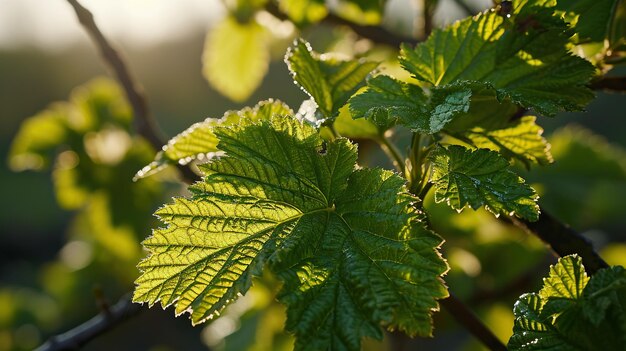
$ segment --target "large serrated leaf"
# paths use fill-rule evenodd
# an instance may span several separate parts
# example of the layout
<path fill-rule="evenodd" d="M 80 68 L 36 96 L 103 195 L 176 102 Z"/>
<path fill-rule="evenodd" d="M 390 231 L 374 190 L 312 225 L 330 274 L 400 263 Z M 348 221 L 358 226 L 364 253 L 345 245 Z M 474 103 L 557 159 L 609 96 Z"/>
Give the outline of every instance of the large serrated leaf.
<path fill-rule="evenodd" d="M 261 83 L 268 69 L 270 57 L 267 43 L 268 35 L 265 28 L 253 20 L 242 24 L 233 17 L 227 16 L 207 34 L 203 55 L 203 74 L 210 84 L 219 92 L 232 100 L 239 102 L 246 100 L 256 89 Z"/>
<path fill-rule="evenodd" d="M 185 165 L 194 160 L 207 161 L 219 154 L 219 150 L 217 146 L 219 141 L 214 133 L 214 129 L 219 126 L 230 125 L 236 125 L 241 119 L 260 120 L 268 119 L 273 116 L 279 116 L 292 115 L 293 111 L 288 106 L 282 102 L 277 100 L 270 99 L 260 102 L 252 108 L 247 107 L 238 111 L 228 111 L 219 119 L 208 118 L 202 122 L 196 123 L 170 140 L 156 156 L 154 161 L 137 172 L 135 179 L 143 178 L 156 173 L 168 164 L 180 164 Z"/>
<path fill-rule="evenodd" d="M 275 118 L 268 121 L 242 121 L 241 125 L 218 128 L 215 133 L 220 141 L 219 148 L 227 155 L 200 166 L 206 175 L 204 180 L 190 187 L 193 197 L 189 199 L 180 198 L 156 212 L 168 226 L 156 230 L 144 244 L 151 255 L 138 265 L 142 272 L 135 291 L 134 301 L 176 306 L 177 313 L 189 312 L 194 325 L 217 315 L 226 304 L 247 291 L 254 275 L 258 275 L 267 263 L 285 283 L 280 298 L 288 307 L 287 328 L 297 335 L 296 349 L 335 349 L 358 350 L 363 336 L 381 338 L 381 325 L 406 331 L 410 334 L 429 335 L 432 329 L 430 313 L 438 308 L 436 300 L 448 295 L 440 277 L 448 268 L 436 249 L 443 241 L 424 227 L 412 204 L 416 199 L 406 192 L 403 179 L 388 171 L 367 169 L 355 171 L 356 147 L 344 139 L 337 139 L 322 147 L 323 142 L 313 127 L 290 118 Z"/>
<path fill-rule="evenodd" d="M 516 103 L 546 115 L 553 115 L 560 111 L 580 110 L 593 98 L 593 94 L 585 85 L 593 75 L 594 69 L 590 63 L 579 57 L 573 56 L 566 48 L 570 35 L 565 24 L 551 15 L 551 11 L 544 11 L 537 7 L 530 9 L 521 5 L 522 13 L 514 14 L 511 20 L 499 15 L 493 10 L 458 22 L 442 30 L 435 30 L 426 42 L 417 45 L 414 49 L 406 45 L 402 46 L 400 58 L 402 66 L 417 79 L 439 87 L 459 81 L 478 81 L 492 86 L 500 99 L 508 98 Z"/>
<path fill-rule="evenodd" d="M 496 152 L 484 149 L 470 150 L 458 145 L 452 145 L 447 148 L 439 147 L 432 151 L 429 157 L 432 163 L 433 171 L 430 181 L 435 185 L 435 198 L 437 202 L 445 201 L 454 209 L 461 210 L 467 205 L 474 209 L 484 206 L 495 215 L 506 214 L 514 214 L 519 217 L 534 220 L 538 219 L 539 207 L 536 202 L 538 197 L 533 189 L 523 182 L 524 180 L 509 170 L 509 162 Z"/>
<path fill-rule="evenodd" d="M 285 60 L 294 79 L 314 100 L 324 118 L 335 118 L 339 110 L 358 89 L 364 85 L 364 80 L 371 71 L 378 66 L 378 63 L 364 60 L 341 60 L 328 55 L 319 55 L 312 50 L 308 42 L 298 38 L 286 53 Z"/>
<path fill-rule="evenodd" d="M 557 264 L 551 267 L 549 276 L 544 279 L 544 285 L 540 292 L 522 295 L 515 304 L 514 311 L 515 316 L 514 333 L 508 344 L 509 350 L 616 350 L 622 350 L 626 342 L 626 319 L 624 318 L 626 297 L 626 271 L 621 265 L 599 270 L 591 279 L 586 276 L 581 257 L 574 255 L 561 258 Z"/>

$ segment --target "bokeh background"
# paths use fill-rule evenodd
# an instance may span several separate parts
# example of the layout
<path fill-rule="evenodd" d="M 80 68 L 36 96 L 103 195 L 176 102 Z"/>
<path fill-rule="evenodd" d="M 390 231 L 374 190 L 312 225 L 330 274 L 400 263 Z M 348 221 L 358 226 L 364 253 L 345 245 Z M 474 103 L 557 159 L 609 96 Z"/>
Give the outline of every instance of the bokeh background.
<path fill-rule="evenodd" d="M 143 255 L 139 242 L 158 224 L 150 214 L 170 197 L 185 192 L 172 171 L 155 178 L 132 183 L 132 174 L 152 159 L 155 150 L 130 135 L 127 108 L 110 109 L 97 104 L 102 96 L 115 100 L 119 93 L 108 81 L 94 79 L 108 73 L 68 4 L 62 0 L 0 0 L 0 243 L 0 350 L 30 350 L 54 335 L 74 327 L 99 312 L 103 303 L 113 303 L 131 289 L 138 272 L 134 266 Z M 101 29 L 123 52 L 134 74 L 144 87 L 151 108 L 163 132 L 170 137 L 208 117 L 218 118 L 227 110 L 250 106 L 263 99 L 277 97 L 296 109 L 307 96 L 295 86 L 281 58 L 295 31 L 271 47 L 269 70 L 260 87 L 244 102 L 234 102 L 217 93 L 203 77 L 201 59 L 206 35 L 228 12 L 220 0 L 83 0 L 83 4 L 93 12 Z M 537 120 L 552 143 L 554 165 L 520 171 L 542 194 L 541 205 L 591 239 L 609 263 L 626 265 L 626 95 L 600 93 L 585 113 L 567 113 Z M 446 279 L 452 290 L 472 307 L 505 342 L 511 336 L 512 304 L 520 293 L 535 290 L 554 258 L 540 242 L 482 212 L 466 211 L 459 215 L 427 199 L 435 229 L 448 241 L 443 248 L 452 268 Z M 212 324 L 192 327 L 186 317 L 174 318 L 173 311 L 154 307 L 90 343 L 85 350 L 255 350 L 290 349 L 290 338 L 282 333 L 283 309 L 272 300 L 277 287 L 271 276 L 262 278 L 250 294 Z M 9 160 L 9 149 L 23 122 L 57 101 L 69 101 L 85 111 L 90 126 L 72 131 L 61 146 L 47 149 L 52 157 L 40 171 L 22 170 Z M 480 349 L 479 345 L 444 312 L 437 314 L 435 339 L 410 341 L 396 335 L 381 344 L 373 341 L 365 343 L 372 350 L 388 348 L 393 340 L 395 346 L 416 349 Z M 338 51 L 348 55 L 361 54 L 347 29 L 316 25 L 301 32 L 318 52 Z M 417 21 L 412 14 L 419 7 L 411 0 L 388 1 L 385 26 L 408 35 Z M 443 0 L 435 16 L 438 24 L 450 23 L 464 14 L 452 0 Z M 360 142 L 361 162 L 370 165 L 387 165 L 376 145 Z M 120 157 L 112 160 L 101 157 L 120 143 L 126 145 Z M 41 136 L 53 136 L 55 128 L 42 126 L 35 128 Z M 374 54 L 389 60 L 393 68 L 393 52 L 382 50 Z M 470 3 L 476 10 L 491 6 L 489 0 Z M 103 122 L 98 115 L 110 113 L 116 123 Z M 101 126 L 115 132 L 99 135 Z M 91 165 L 96 170 L 86 171 L 78 165 Z M 395 140 L 403 144 L 401 132 Z"/>

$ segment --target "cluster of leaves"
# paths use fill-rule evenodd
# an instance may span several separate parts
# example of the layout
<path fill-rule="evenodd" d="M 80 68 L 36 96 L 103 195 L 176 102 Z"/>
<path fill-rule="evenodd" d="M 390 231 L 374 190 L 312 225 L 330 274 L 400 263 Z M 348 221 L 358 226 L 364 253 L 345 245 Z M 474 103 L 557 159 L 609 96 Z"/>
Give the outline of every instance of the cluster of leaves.
<path fill-rule="evenodd" d="M 549 276 L 544 279 L 544 287 L 537 293 L 523 294 L 515 304 L 514 313 L 516 317 L 513 335 L 508 343 L 509 350 L 594 350 L 600 345 L 603 350 L 622 350 L 626 342 L 626 270 L 619 265 L 597 271 L 590 279 L 585 272 L 581 258 L 575 255 L 561 258 L 557 264 L 551 267 Z"/>
<path fill-rule="evenodd" d="M 88 223 L 92 230 L 92 237 L 84 238 L 89 241 L 94 239 L 124 262 L 131 262 L 139 257 L 142 249 L 135 243 L 150 224 L 136 215 L 148 216 L 154 210 L 154 205 L 162 196 L 162 186 L 156 178 L 140 184 L 128 182 L 129 177 L 152 157 L 154 150 L 145 140 L 131 134 L 133 116 L 122 92 L 114 82 L 102 77 L 75 89 L 68 102 L 58 102 L 25 122 L 14 141 L 9 155 L 10 165 L 14 170 L 42 170 L 53 166 L 52 176 L 58 203 L 65 210 L 78 210 L 77 222 Z"/>
<path fill-rule="evenodd" d="M 137 281 L 134 301 L 176 306 L 177 315 L 188 311 L 194 324 L 213 318 L 229 303 L 248 290 L 254 277 L 268 267 L 284 284 L 278 297 L 287 307 L 286 329 L 295 333 L 297 349 L 359 349 L 362 337 L 382 338 L 381 326 L 415 335 L 430 336 L 432 329 L 430 313 L 438 308 L 436 301 L 448 295 L 440 277 L 449 269 L 437 251 L 443 240 L 429 230 L 420 196 L 425 196 L 432 186 L 436 202 L 445 202 L 455 210 L 485 208 L 496 215 L 514 215 L 532 221 L 539 217 L 536 192 L 511 170 L 511 159 L 528 166 L 553 162 L 549 147 L 534 116 L 519 116 L 528 110 L 550 117 L 558 112 L 581 110 L 594 96 L 586 86 L 596 69 L 590 62 L 569 52 L 572 45 L 607 36 L 587 19 L 587 7 L 556 7 L 553 1 L 522 1 L 506 16 L 491 10 L 434 32 L 427 41 L 414 47 L 401 46 L 400 63 L 413 79 L 405 81 L 387 75 L 370 75 L 379 63 L 363 60 L 344 60 L 315 53 L 304 39 L 297 40 L 284 57 L 296 83 L 311 97 L 296 115 L 281 102 L 265 101 L 251 109 L 226 113 L 222 119 L 200 122 L 170 141 L 154 162 L 138 175 L 150 175 L 169 162 L 209 161 L 198 166 L 205 178 L 189 188 L 193 195 L 165 206 L 156 213 L 167 226 L 156 230 L 143 244 L 151 254 L 139 264 L 142 274 Z M 400 173 L 356 167 L 357 149 L 345 136 L 374 139 L 390 151 Z M 413 132 L 413 143 L 405 158 L 385 137 L 386 131 L 405 128 Z M 281 8 L 300 22 L 320 20 L 296 11 L 294 6 L 281 2 Z M 543 332 L 545 320 L 521 323 Z M 577 22 L 583 27 L 577 36 L 565 20 Z M 551 316 L 564 310 L 562 304 L 550 309 Z M 524 344 L 515 335 L 510 345 Z M 307 2 L 307 6 L 321 6 L 316 2 Z M 595 315 L 592 324 L 602 320 Z"/>
<path fill-rule="evenodd" d="M 136 264 L 142 254 L 140 240 L 154 223 L 149 220 L 152 212 L 165 197 L 162 179 L 155 178 L 139 183 L 129 181 L 136 170 L 153 158 L 154 150 L 146 141 L 132 133 L 133 118 L 131 109 L 118 85 L 109 79 L 98 78 L 74 89 L 68 100 L 51 104 L 48 108 L 25 121 L 15 138 L 8 156 L 9 166 L 16 171 L 26 170 L 43 171 L 51 169 L 54 192 L 59 207 L 74 213 L 67 229 L 67 241 L 56 258 L 45 262 L 39 272 L 32 278 L 18 269 L 20 277 L 19 283 L 7 281 L 0 290 L 0 326 L 5 334 L 24 325 L 31 326 L 31 333 L 21 337 L 16 333 L 13 349 L 33 349 L 41 336 L 68 326 L 92 315 L 94 306 L 94 287 L 100 287 L 108 294 L 120 295 L 126 293 L 136 276 Z M 34 210 L 29 214 L 36 220 L 40 220 L 38 211 Z M 37 193 L 37 202 L 46 193 Z M 0 348 L 10 347 L 4 342 Z"/>

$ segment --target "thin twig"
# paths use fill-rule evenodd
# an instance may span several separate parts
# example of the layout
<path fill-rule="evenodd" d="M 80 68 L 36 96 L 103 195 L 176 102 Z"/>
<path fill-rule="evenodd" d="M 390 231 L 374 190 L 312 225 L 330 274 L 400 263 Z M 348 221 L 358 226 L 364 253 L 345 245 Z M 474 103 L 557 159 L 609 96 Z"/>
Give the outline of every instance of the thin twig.
<path fill-rule="evenodd" d="M 79 21 L 96 45 L 104 61 L 113 72 L 118 81 L 121 85 L 132 108 L 134 115 L 133 123 L 136 133 L 140 135 L 148 141 L 156 150 L 160 150 L 166 142 L 158 128 L 150 111 L 141 87 L 134 79 L 124 60 L 120 54 L 109 42 L 98 27 L 91 12 L 80 4 L 77 0 L 67 0 L 73 8 L 77 15 Z M 189 183 L 199 178 L 189 167 L 177 165 L 185 181 Z"/>
<path fill-rule="evenodd" d="M 582 258 L 585 268 L 588 273 L 592 274 L 600 269 L 610 267 L 599 255 L 594 249 L 592 243 L 587 239 L 571 228 L 553 217 L 542 208 L 538 221 L 532 222 L 512 217 L 504 218 L 517 226 L 536 236 L 549 245 L 556 254 L 561 257 L 572 254 L 577 254 Z"/>
<path fill-rule="evenodd" d="M 143 310 L 141 305 L 132 303 L 129 293 L 123 297 L 114 305 L 106 311 L 103 311 L 94 317 L 80 325 L 62 334 L 52 337 L 45 343 L 34 351 L 65 351 L 78 350 L 90 341 L 134 316 L 139 314 Z"/>
<path fill-rule="evenodd" d="M 422 30 L 422 36 L 424 39 L 428 37 L 432 31 L 434 26 L 434 14 L 437 7 L 438 0 L 423 0 L 422 25 L 423 25 Z"/>
<path fill-rule="evenodd" d="M 413 45 L 417 44 L 420 41 L 414 38 L 397 34 L 390 31 L 380 26 L 362 25 L 352 22 L 330 12 L 320 23 L 348 27 L 359 36 L 370 40 L 375 43 L 391 46 L 395 48 L 399 47 L 401 43 L 405 43 Z M 289 20 L 288 16 L 281 12 L 279 8 L 271 1 L 266 5 L 265 10 L 277 18 L 284 20 Z"/>
<path fill-rule="evenodd" d="M 441 305 L 445 308 L 456 321 L 462 325 L 473 335 L 485 345 L 489 350 L 502 351 L 506 351 L 507 349 L 505 345 L 491 332 L 465 304 L 453 295 L 451 293 L 449 298 L 440 301 Z"/>

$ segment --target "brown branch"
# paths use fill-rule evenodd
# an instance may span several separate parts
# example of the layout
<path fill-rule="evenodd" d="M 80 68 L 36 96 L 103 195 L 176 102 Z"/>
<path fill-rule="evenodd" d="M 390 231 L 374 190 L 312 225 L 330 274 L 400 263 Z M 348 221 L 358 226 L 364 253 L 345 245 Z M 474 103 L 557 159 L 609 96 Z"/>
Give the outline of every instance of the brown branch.
<path fill-rule="evenodd" d="M 100 313 L 94 317 L 80 325 L 64 333 L 52 337 L 45 343 L 34 351 L 65 351 L 78 350 L 90 341 L 134 316 L 139 314 L 143 310 L 141 305 L 132 303 L 130 295 L 124 295 L 116 304 Z"/>
<path fill-rule="evenodd" d="M 603 77 L 590 83 L 589 86 L 592 89 L 597 90 L 601 90 L 611 92 L 622 92 L 622 93 L 626 92 L 626 77 Z"/>
<path fill-rule="evenodd" d="M 427 38 L 433 30 L 434 24 L 434 14 L 437 8 L 438 0 L 423 0 L 423 8 L 422 19 L 423 23 L 422 32 L 422 37 Z"/>
<path fill-rule="evenodd" d="M 553 251 L 560 257 L 572 254 L 578 254 L 582 259 L 586 270 L 589 274 L 593 274 L 600 269 L 610 267 L 599 255 L 594 249 L 590 241 L 568 226 L 553 217 L 541 208 L 541 213 L 538 221 L 532 222 L 512 217 L 504 218 L 528 232 L 535 235 L 550 246 Z"/>
<path fill-rule="evenodd" d="M 463 326 L 490 350 L 501 351 L 506 351 L 507 349 L 505 345 L 491 332 L 466 305 L 452 294 L 451 293 L 449 298 L 440 301 L 441 305 L 445 308 L 456 321 Z"/>
<path fill-rule="evenodd" d="M 320 23 L 326 24 L 344 26 L 348 27 L 359 36 L 370 40 L 375 43 L 391 46 L 395 48 L 399 47 L 401 43 L 405 43 L 413 45 L 417 44 L 420 40 L 410 37 L 397 34 L 379 26 L 362 25 L 352 22 L 330 12 Z M 270 2 L 266 5 L 265 10 L 277 18 L 284 20 L 289 20 L 288 16 L 281 12 L 274 2 Z"/>
<path fill-rule="evenodd" d="M 102 58 L 112 71 L 122 87 L 131 106 L 134 114 L 133 122 L 136 133 L 146 139 L 156 150 L 160 150 L 166 142 L 162 136 L 150 111 L 141 87 L 134 79 L 121 55 L 109 42 L 100 30 L 94 20 L 93 14 L 76 0 L 67 0 L 75 11 L 79 21 L 96 45 Z M 190 183 L 199 178 L 189 167 L 177 165 L 185 181 Z"/>

